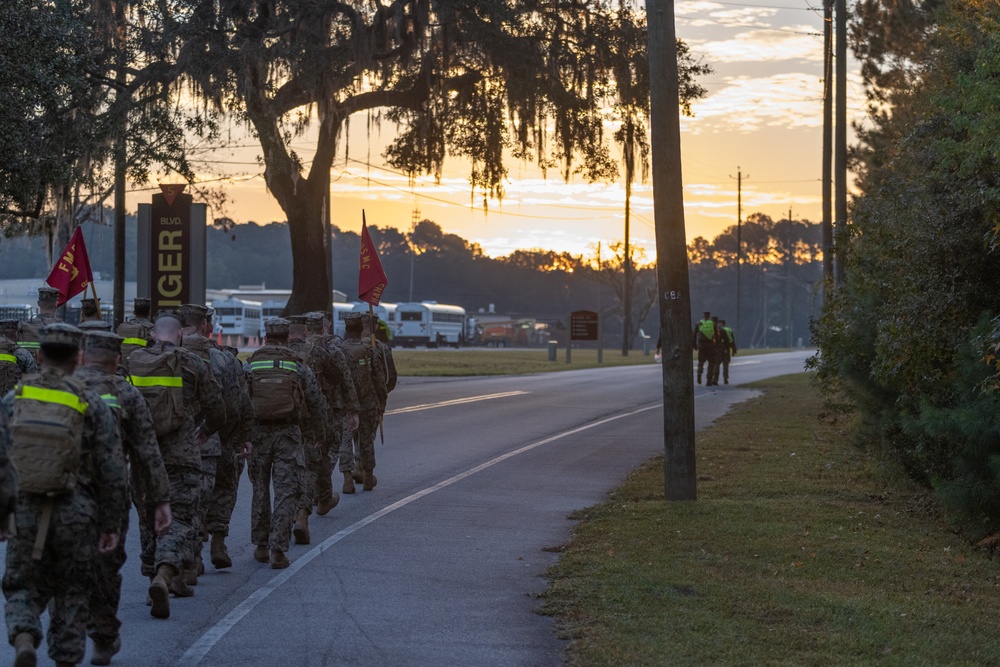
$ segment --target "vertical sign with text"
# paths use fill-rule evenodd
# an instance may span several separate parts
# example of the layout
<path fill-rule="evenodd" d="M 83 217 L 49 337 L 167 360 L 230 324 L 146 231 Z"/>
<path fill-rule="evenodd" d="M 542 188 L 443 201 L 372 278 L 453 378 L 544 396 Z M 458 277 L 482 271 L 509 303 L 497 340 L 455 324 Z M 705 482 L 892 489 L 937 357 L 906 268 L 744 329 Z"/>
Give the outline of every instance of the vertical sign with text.
<path fill-rule="evenodd" d="M 152 312 L 156 313 L 163 309 L 171 309 L 191 301 L 191 282 L 189 278 L 191 263 L 191 214 L 193 197 L 183 193 L 184 185 L 162 185 L 162 194 L 154 194 L 152 198 L 150 228 L 149 281 Z"/>

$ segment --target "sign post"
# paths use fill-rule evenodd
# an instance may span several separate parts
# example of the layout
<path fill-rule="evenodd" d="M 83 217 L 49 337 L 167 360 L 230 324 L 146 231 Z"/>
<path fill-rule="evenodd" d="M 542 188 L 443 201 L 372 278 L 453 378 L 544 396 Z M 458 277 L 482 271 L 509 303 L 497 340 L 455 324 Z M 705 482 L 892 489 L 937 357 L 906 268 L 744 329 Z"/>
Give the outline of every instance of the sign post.
<path fill-rule="evenodd" d="M 155 314 L 161 310 L 176 308 L 185 303 L 205 304 L 206 274 L 206 239 L 207 207 L 203 204 L 194 204 L 192 196 L 183 193 L 185 185 L 161 185 L 161 193 L 153 195 L 151 204 L 139 204 L 137 295 L 151 299 L 151 312 Z"/>
<path fill-rule="evenodd" d="M 600 317 L 599 313 L 593 311 L 582 310 L 572 312 L 570 316 L 570 339 L 567 346 L 567 363 L 570 363 L 571 355 L 570 351 L 574 341 L 599 341 Z M 601 356 L 600 343 L 599 345 L 599 362 Z"/>

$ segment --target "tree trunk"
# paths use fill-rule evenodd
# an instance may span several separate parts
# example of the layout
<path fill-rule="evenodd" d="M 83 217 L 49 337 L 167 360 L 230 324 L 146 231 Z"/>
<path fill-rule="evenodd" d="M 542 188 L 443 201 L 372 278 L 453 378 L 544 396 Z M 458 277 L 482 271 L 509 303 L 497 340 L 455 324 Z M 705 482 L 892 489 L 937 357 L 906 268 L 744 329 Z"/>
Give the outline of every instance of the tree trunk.
<path fill-rule="evenodd" d="M 310 180 L 300 179 L 293 195 L 280 202 L 287 216 L 291 241 L 292 263 L 292 293 L 284 311 L 285 315 L 302 314 L 312 311 L 325 311 L 329 309 L 332 294 L 327 273 L 326 232 L 325 197 L 329 187 L 329 177 L 327 172 L 327 177 L 316 184 Z"/>

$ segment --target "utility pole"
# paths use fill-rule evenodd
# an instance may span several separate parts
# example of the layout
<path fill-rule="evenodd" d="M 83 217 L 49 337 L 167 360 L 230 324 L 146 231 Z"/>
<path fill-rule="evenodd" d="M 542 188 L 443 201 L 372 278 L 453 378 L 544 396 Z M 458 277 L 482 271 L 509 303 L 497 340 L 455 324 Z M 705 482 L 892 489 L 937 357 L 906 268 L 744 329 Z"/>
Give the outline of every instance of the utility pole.
<path fill-rule="evenodd" d="M 673 0 L 647 0 L 648 50 L 650 77 L 652 176 L 656 236 L 658 289 L 660 297 L 660 334 L 663 345 L 662 358 L 665 495 L 666 500 L 696 500 L 696 472 L 694 414 L 694 384 L 692 364 L 690 292 L 684 216 L 680 134 L 679 84 Z"/>
<path fill-rule="evenodd" d="M 116 3 L 114 7 L 115 40 L 118 51 L 115 76 L 118 86 L 116 94 L 122 96 L 117 102 L 116 106 L 120 115 L 117 122 L 113 152 L 114 166 L 114 178 L 113 263 L 113 292 L 112 301 L 114 326 L 117 328 L 124 320 L 125 267 L 126 245 L 126 189 L 128 110 L 130 105 L 125 97 L 130 94 L 125 89 L 127 82 L 126 68 L 128 51 L 124 42 L 125 24 L 124 3 Z"/>
<path fill-rule="evenodd" d="M 785 322 L 786 344 L 786 348 L 793 348 L 791 320 L 791 303 L 792 269 L 794 261 L 792 241 L 792 207 L 789 208 L 788 224 L 786 231 L 786 260 L 785 293 Z"/>
<path fill-rule="evenodd" d="M 834 274 L 834 247 L 832 213 L 832 142 L 833 120 L 833 10 L 834 0 L 824 0 L 824 69 L 823 80 L 824 84 L 823 99 L 822 192 L 822 237 L 824 284 L 832 287 Z"/>
<path fill-rule="evenodd" d="M 629 346 L 631 335 L 630 327 L 631 323 L 631 273 L 630 250 L 630 205 L 631 183 L 626 183 L 626 194 L 624 224 L 624 258 L 623 267 L 624 275 L 623 312 L 622 316 L 623 324 L 622 356 L 627 358 L 629 351 Z"/>
<path fill-rule="evenodd" d="M 410 256 L 410 267 L 409 290 L 409 302 L 413 302 L 414 271 L 415 257 L 415 252 L 411 242 L 409 246 Z M 414 229 L 419 221 L 421 213 L 419 207 L 414 207 L 411 216 L 411 234 Z"/>
<path fill-rule="evenodd" d="M 835 158 L 835 204 L 836 208 L 835 227 L 835 285 L 839 286 L 843 284 L 846 273 L 845 262 L 846 258 L 845 247 L 847 240 L 847 120 L 846 97 L 847 73 L 847 13 L 846 0 L 835 0 L 836 5 L 836 95 Z"/>
<path fill-rule="evenodd" d="M 741 310 L 741 275 L 742 253 L 741 224 L 742 226 L 742 180 L 745 178 L 749 179 L 749 174 L 744 176 L 738 165 L 738 174 L 736 178 L 738 182 L 738 209 L 737 232 L 737 254 L 736 277 L 736 315 L 734 327 L 738 341 L 741 335 L 739 327 Z M 730 179 L 734 178 L 730 175 Z"/>

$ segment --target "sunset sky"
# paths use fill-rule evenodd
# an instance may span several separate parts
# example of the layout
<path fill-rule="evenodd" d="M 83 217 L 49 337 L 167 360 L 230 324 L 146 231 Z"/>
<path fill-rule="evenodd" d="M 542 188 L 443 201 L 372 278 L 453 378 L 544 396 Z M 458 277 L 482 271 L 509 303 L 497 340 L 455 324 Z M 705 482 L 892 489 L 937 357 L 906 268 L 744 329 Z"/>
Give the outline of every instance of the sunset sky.
<path fill-rule="evenodd" d="M 682 118 L 682 156 L 688 238 L 714 236 L 737 220 L 736 179 L 738 167 L 744 172 L 743 215 L 759 211 L 780 219 L 792 208 L 795 219 L 821 220 L 822 35 L 823 24 L 821 4 L 813 0 L 780 0 L 743 2 L 678 1 L 676 8 L 678 34 L 715 72 L 700 81 L 709 93 L 693 105 L 694 118 Z M 345 159 L 343 144 L 333 171 L 333 222 L 343 229 L 359 231 L 363 207 L 371 224 L 409 229 L 415 207 L 421 219 L 432 219 L 446 230 L 480 244 L 488 255 L 503 255 L 520 248 L 538 248 L 589 254 L 598 242 L 606 244 L 623 238 L 623 183 L 592 185 L 580 179 L 567 183 L 551 172 L 546 180 L 535 167 L 511 160 L 505 198 L 483 210 L 480 197 L 470 195 L 467 163 L 448 161 L 441 184 L 424 178 L 411 188 L 405 176 L 385 167 L 381 154 L 394 129 L 384 122 L 369 144 L 365 118 L 355 118 L 350 131 L 350 160 Z M 261 151 L 251 138 L 234 131 L 234 148 L 218 150 L 197 164 L 200 179 L 216 178 L 221 174 L 234 178 L 225 187 L 232 203 L 226 213 L 240 223 L 282 221 L 284 214 L 266 189 L 256 159 Z M 634 187 L 632 241 L 654 258 L 652 192 L 648 184 Z M 856 62 L 849 62 L 848 117 L 860 123 L 865 119 L 862 88 Z M 305 136 L 292 146 L 307 158 L 312 146 Z M 149 191 L 131 194 L 128 208 L 149 200 Z"/>

